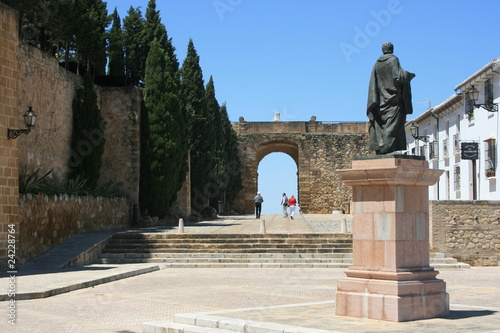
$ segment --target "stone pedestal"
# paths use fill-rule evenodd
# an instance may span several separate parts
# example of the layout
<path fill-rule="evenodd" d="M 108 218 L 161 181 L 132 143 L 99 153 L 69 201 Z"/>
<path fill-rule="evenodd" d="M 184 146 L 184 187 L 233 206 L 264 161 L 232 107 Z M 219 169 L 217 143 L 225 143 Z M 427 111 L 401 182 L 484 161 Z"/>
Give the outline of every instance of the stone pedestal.
<path fill-rule="evenodd" d="M 449 301 L 445 282 L 435 276 L 439 273 L 429 266 L 429 213 L 428 186 L 435 184 L 443 171 L 428 168 L 427 162 L 418 157 L 402 155 L 390 156 L 360 156 L 354 161 L 352 169 L 338 171 L 345 183 L 353 187 L 353 266 L 346 270 L 346 277 L 338 281 L 336 300 L 336 314 L 340 315 L 398 322 L 446 316 L 449 311 Z"/>

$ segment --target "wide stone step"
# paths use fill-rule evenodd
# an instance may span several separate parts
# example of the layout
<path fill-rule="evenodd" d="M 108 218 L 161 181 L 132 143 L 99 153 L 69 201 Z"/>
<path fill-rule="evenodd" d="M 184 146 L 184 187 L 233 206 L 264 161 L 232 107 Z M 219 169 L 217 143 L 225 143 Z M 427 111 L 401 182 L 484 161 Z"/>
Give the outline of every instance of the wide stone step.
<path fill-rule="evenodd" d="M 225 258 L 234 259 L 256 259 L 260 258 L 281 259 L 279 258 L 288 259 L 331 259 L 335 258 L 348 259 L 352 261 L 353 256 L 352 253 L 105 253 L 101 255 L 101 257 L 114 258 L 188 258 L 216 258 L 221 259 Z"/>
<path fill-rule="evenodd" d="M 204 252 L 209 253 L 351 253 L 353 248 L 279 248 L 243 248 L 239 247 L 237 248 L 221 248 L 223 249 L 209 248 L 203 249 Z M 200 248 L 143 248 L 126 248 L 110 249 L 106 248 L 102 253 L 150 253 L 154 252 L 169 253 L 196 253 L 200 252 Z"/>
<path fill-rule="evenodd" d="M 328 238 L 322 239 L 300 238 L 242 238 L 236 239 L 232 238 L 204 239 L 151 239 L 129 238 L 123 239 L 117 238 L 119 239 L 111 239 L 110 244 L 214 244 L 239 243 L 264 244 L 347 244 L 352 243 L 352 239 L 342 239 Z"/>
<path fill-rule="evenodd" d="M 114 264 L 137 263 L 175 264 L 266 264 L 270 263 L 291 264 L 341 264 L 342 267 L 348 267 L 352 265 L 352 261 L 348 259 L 266 259 L 262 258 L 258 259 L 235 259 L 227 258 L 223 259 L 207 258 L 206 259 L 202 258 L 195 259 L 189 258 L 181 259 L 183 258 L 108 258 L 104 257 L 100 259 L 102 264 Z"/>
<path fill-rule="evenodd" d="M 169 249 L 173 248 L 182 249 L 199 249 L 203 250 L 208 249 L 212 250 L 239 249 L 237 248 L 246 249 L 294 249 L 321 248 L 325 249 L 346 248 L 353 248 L 348 244 L 258 244 L 236 243 L 214 244 L 195 243 L 175 244 L 144 244 L 140 243 L 136 244 L 117 244 L 111 243 L 106 246 L 104 250 L 122 249 L 126 250 L 129 249 L 148 250 L 150 251 L 158 249 Z"/>
<path fill-rule="evenodd" d="M 286 234 L 269 233 L 267 234 L 212 234 L 209 233 L 205 234 L 186 234 L 164 233 L 144 233 L 124 232 L 122 233 L 117 233 L 113 235 L 112 239 L 189 239 L 239 239 L 246 238 L 250 239 L 263 238 L 313 238 L 311 239 L 325 238 L 329 239 L 331 238 L 352 239 L 352 235 L 347 233 L 328 233 L 324 234 L 312 233 Z"/>

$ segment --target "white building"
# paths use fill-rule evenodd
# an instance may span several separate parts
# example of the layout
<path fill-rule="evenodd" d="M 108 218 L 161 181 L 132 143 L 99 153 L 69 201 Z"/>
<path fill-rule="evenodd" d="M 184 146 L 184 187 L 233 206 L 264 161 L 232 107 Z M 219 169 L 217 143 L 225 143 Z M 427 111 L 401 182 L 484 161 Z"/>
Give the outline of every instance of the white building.
<path fill-rule="evenodd" d="M 430 188 L 430 200 L 500 200 L 500 190 L 497 179 L 500 175 L 497 166 L 500 156 L 497 144 L 500 133 L 500 122 L 498 108 L 500 101 L 500 57 L 493 60 L 454 88 L 456 93 L 440 104 L 431 108 L 415 119 L 407 122 L 406 127 L 408 146 L 408 154 L 417 155 L 424 155 L 429 162 L 429 167 L 445 170 L 438 183 Z M 415 139 L 411 132 L 411 126 L 417 127 L 419 139 Z M 475 145 L 478 149 L 478 160 L 464 158 L 473 158 Z M 477 100 L 470 94 L 472 89 L 476 90 Z"/>

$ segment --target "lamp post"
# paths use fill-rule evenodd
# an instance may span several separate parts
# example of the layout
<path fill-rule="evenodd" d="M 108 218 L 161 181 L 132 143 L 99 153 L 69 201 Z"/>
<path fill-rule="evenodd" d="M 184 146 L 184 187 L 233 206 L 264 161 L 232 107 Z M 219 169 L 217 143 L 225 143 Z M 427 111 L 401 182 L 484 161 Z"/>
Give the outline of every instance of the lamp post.
<path fill-rule="evenodd" d="M 467 92 L 469 99 L 473 101 L 475 107 L 479 108 L 481 107 L 486 110 L 490 112 L 498 112 L 498 104 L 496 103 L 492 103 L 476 104 L 476 100 L 478 99 L 479 95 L 479 91 L 472 85 L 470 89 Z"/>
<path fill-rule="evenodd" d="M 412 123 L 412 125 L 410 128 L 410 132 L 413 138 L 417 140 L 420 140 L 427 143 L 429 141 L 429 137 L 427 136 L 420 136 L 419 134 L 419 130 L 418 126 L 415 125 L 415 123 Z"/>
<path fill-rule="evenodd" d="M 15 139 L 21 135 L 23 133 L 27 135 L 35 125 L 37 117 L 36 113 L 32 110 L 32 107 L 30 106 L 23 116 L 25 124 L 27 128 L 25 129 L 8 129 L 8 133 L 7 138 L 10 139 Z"/>

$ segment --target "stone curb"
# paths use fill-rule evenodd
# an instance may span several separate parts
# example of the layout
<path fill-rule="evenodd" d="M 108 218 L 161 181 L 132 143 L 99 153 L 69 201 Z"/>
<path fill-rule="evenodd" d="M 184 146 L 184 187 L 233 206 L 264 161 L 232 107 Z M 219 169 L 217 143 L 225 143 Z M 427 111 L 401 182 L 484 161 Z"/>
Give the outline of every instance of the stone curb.
<path fill-rule="evenodd" d="M 225 317 L 212 316 L 201 313 L 175 315 L 174 321 L 166 321 L 143 323 L 143 333 L 172 332 L 178 333 L 205 332 L 215 332 L 226 333 L 230 332 L 259 333 L 336 333 L 336 331 L 322 330 L 276 323 L 249 321 Z"/>
<path fill-rule="evenodd" d="M 315 303 L 307 303 L 303 304 L 295 304 L 281 305 L 266 307 L 248 308 L 218 311 L 187 313 L 174 315 L 173 321 L 168 320 L 143 323 L 143 333 L 173 332 L 178 333 L 219 332 L 263 333 L 340 333 L 336 331 L 316 329 L 277 323 L 254 321 L 221 316 L 217 314 L 232 312 L 259 310 L 274 308 L 283 308 L 314 304 Z"/>
<path fill-rule="evenodd" d="M 76 290 L 90 287 L 135 276 L 160 270 L 164 267 L 156 264 L 155 266 L 147 267 L 134 270 L 122 273 L 114 274 L 104 277 L 96 279 L 91 279 L 87 281 L 77 283 L 69 284 L 67 286 L 50 289 L 49 290 L 28 292 L 24 293 L 16 293 L 15 299 L 16 301 L 23 300 L 27 300 L 44 298 L 53 296 L 69 292 Z M 12 299 L 8 294 L 0 294 L 0 301 L 8 301 Z"/>

